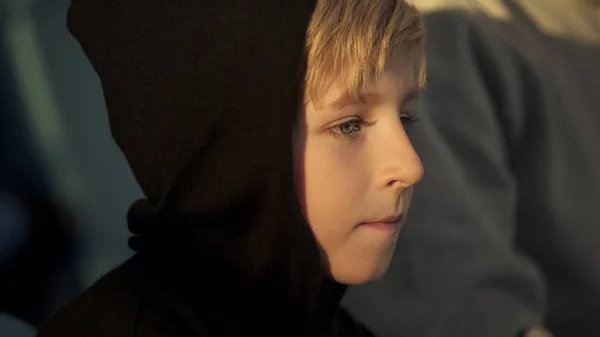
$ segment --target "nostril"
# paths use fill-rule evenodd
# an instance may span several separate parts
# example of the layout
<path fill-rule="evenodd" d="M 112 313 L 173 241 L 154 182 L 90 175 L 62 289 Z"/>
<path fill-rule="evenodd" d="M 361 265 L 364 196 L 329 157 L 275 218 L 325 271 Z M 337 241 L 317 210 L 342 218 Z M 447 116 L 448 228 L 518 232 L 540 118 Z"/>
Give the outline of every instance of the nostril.
<path fill-rule="evenodd" d="M 409 185 L 400 180 L 392 180 L 388 182 L 387 187 L 397 189 L 403 189 L 409 186 Z"/>

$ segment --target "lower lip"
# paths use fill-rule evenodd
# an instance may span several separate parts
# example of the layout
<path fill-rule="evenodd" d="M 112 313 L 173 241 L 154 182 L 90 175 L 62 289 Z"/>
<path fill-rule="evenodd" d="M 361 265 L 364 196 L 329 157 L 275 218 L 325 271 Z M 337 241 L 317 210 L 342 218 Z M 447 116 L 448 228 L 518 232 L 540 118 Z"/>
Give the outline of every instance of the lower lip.
<path fill-rule="evenodd" d="M 388 231 L 396 231 L 399 227 L 399 222 L 376 222 L 372 223 L 364 223 L 363 226 L 379 230 Z"/>

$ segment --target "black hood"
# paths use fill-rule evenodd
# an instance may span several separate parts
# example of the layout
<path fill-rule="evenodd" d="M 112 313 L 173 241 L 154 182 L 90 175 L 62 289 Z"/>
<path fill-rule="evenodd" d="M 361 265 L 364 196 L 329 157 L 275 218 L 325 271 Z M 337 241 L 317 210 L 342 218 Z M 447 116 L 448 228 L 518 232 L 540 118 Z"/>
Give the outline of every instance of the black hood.
<path fill-rule="evenodd" d="M 145 262 L 150 291 L 159 301 L 170 302 L 169 307 L 189 315 L 206 315 L 215 329 L 248 330 L 266 323 L 298 330 L 315 326 L 319 308 L 332 306 L 318 304 L 319 298 L 340 298 L 322 292 L 324 280 L 318 247 L 310 229 L 297 210 L 293 181 L 291 133 L 298 108 L 303 75 L 302 58 L 306 28 L 315 5 L 314 1 L 180 0 L 74 0 L 68 14 L 68 27 L 80 44 L 101 79 L 113 136 L 125 156 L 146 197 L 132 206 L 129 216 L 129 228 L 135 236 L 129 243 Z"/>

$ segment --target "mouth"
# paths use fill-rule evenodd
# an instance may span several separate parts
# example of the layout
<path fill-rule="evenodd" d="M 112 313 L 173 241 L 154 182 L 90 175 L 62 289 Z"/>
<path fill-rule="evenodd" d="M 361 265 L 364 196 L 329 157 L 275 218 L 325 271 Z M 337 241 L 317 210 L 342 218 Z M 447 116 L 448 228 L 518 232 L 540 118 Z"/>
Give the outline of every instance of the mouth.
<path fill-rule="evenodd" d="M 375 223 L 397 223 L 401 221 L 403 217 L 403 214 L 399 214 L 401 215 L 390 216 L 374 222 Z"/>
<path fill-rule="evenodd" d="M 375 221 L 362 223 L 361 226 L 363 226 L 382 230 L 391 231 L 395 231 L 399 229 L 400 225 L 403 221 L 405 216 L 403 213 L 399 215 L 391 216 Z"/>

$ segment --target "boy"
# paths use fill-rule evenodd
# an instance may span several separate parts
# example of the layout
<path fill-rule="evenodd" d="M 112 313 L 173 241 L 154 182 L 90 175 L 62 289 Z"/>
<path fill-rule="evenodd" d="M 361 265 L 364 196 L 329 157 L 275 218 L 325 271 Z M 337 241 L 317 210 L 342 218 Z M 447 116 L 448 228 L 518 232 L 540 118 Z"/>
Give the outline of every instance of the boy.
<path fill-rule="evenodd" d="M 400 227 L 408 209 L 412 187 L 422 176 L 422 166 L 407 137 L 402 122 L 412 120 L 412 105 L 423 79 L 423 27 L 417 11 L 403 1 L 321 0 L 316 6 L 308 1 L 264 1 L 250 5 L 243 1 L 75 1 L 69 11 L 69 26 L 102 80 L 113 135 L 127 159 L 147 198 L 133 205 L 128 218 L 131 231 L 136 235 L 129 244 L 138 254 L 100 280 L 73 303 L 61 311 L 41 331 L 39 336 L 363 336 L 369 334 L 338 307 L 346 284 L 362 283 L 379 277 L 386 271 Z M 304 53 L 306 69 L 300 69 Z"/>
<path fill-rule="evenodd" d="M 334 278 L 339 282 L 347 284 L 364 283 L 380 277 L 387 269 L 402 220 L 406 217 L 411 197 L 412 186 L 421 179 L 423 168 L 406 135 L 404 127 L 414 119 L 414 110 L 418 92 L 424 80 L 422 46 L 423 28 L 416 10 L 403 1 L 319 1 L 307 34 L 307 67 L 304 102 L 295 134 L 296 174 L 296 188 L 303 213 L 323 250 Z M 333 20 L 331 16 L 347 11 L 358 17 L 346 20 Z M 336 30 L 342 33 L 328 35 Z M 369 30 L 378 32 L 370 36 Z M 361 17 L 357 13 L 369 13 Z"/>

